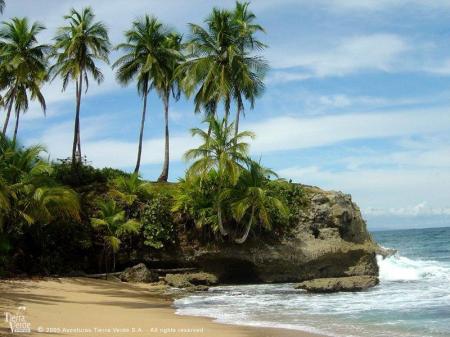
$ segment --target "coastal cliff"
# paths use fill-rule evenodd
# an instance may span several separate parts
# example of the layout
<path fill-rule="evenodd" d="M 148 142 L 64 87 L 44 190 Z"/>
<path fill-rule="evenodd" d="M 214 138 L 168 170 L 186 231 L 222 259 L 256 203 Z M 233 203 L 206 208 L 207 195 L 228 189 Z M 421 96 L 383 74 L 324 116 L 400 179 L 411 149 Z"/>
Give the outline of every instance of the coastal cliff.
<path fill-rule="evenodd" d="M 178 266 L 190 266 L 217 276 L 221 283 L 238 283 L 261 282 L 267 283 L 288 282 L 298 282 L 315 279 L 357 276 L 370 276 L 376 279 L 378 275 L 378 268 L 376 260 L 376 251 L 378 247 L 371 237 L 357 205 L 352 202 L 350 195 L 332 191 L 324 191 L 316 187 L 302 186 L 305 191 L 306 199 L 305 206 L 300 208 L 296 217 L 298 223 L 286 234 L 279 238 L 251 238 L 243 245 L 227 243 L 203 245 L 185 240 L 180 243 L 179 250 L 162 258 L 166 261 L 170 260 Z"/>

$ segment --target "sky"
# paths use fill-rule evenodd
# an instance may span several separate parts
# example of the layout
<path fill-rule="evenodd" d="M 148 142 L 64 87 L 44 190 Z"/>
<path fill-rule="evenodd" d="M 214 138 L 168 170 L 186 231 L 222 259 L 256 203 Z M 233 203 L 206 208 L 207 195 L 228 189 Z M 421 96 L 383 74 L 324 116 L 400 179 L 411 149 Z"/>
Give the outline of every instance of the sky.
<path fill-rule="evenodd" d="M 443 226 L 450 224 L 450 0 L 253 0 L 251 8 L 267 33 L 259 37 L 269 46 L 263 53 L 271 68 L 265 80 L 266 88 L 264 95 L 257 100 L 254 110 L 247 108 L 241 128 L 257 133 L 251 147 L 251 155 L 279 173 L 281 177 L 306 184 L 349 193 L 360 207 L 370 229 Z M 108 166 L 131 171 L 134 167 L 142 102 L 134 84 L 124 88 L 117 84 L 110 66 L 102 64 L 105 80 L 100 86 L 92 83 L 82 101 L 81 122 L 82 151 L 93 166 L 100 167 Z M 235 1 L 189 0 L 132 0 L 122 1 L 100 0 L 6 0 L 7 4 L 3 19 L 15 16 L 25 16 L 43 23 L 47 28 L 40 36 L 41 41 L 49 43 L 71 7 L 91 6 L 99 19 L 106 23 L 113 45 L 121 42 L 125 31 L 134 19 L 148 12 L 188 37 L 189 22 L 201 24 L 213 6 L 233 8 Z M 73 86 L 61 93 L 61 83 L 56 80 L 44 88 L 48 107 L 46 117 L 37 105 L 32 105 L 22 120 L 18 136 L 25 145 L 39 143 L 46 145 L 51 160 L 70 156 L 75 102 L 75 94 Z M 194 115 L 192 101 L 184 98 L 172 103 L 170 112 L 171 150 L 170 181 L 183 175 L 187 165 L 181 157 L 186 150 L 197 145 L 198 141 L 190 136 L 189 129 L 201 125 L 201 115 Z M 141 172 L 143 178 L 156 179 L 161 171 L 163 155 L 163 110 L 160 98 L 152 92 L 149 99 Z M 112 52 L 111 62 L 118 58 L 117 52 Z"/>

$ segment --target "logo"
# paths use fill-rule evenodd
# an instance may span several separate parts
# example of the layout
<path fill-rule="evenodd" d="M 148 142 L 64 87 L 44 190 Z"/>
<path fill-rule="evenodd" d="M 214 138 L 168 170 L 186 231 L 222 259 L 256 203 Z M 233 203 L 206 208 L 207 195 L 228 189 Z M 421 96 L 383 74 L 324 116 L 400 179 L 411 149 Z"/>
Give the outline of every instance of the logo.
<path fill-rule="evenodd" d="M 5 320 L 9 325 L 12 334 L 13 333 L 31 333 L 31 323 L 27 321 L 25 314 L 26 310 L 26 306 L 20 306 L 19 308 L 18 306 L 16 313 L 5 312 Z"/>

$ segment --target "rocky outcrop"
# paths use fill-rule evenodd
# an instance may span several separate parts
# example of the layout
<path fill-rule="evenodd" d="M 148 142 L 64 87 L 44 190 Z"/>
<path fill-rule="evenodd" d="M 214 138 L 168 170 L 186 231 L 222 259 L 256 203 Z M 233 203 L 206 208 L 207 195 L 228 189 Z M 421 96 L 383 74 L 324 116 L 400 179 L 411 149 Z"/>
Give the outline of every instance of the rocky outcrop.
<path fill-rule="evenodd" d="M 207 290 L 208 285 L 209 286 L 218 284 L 218 278 L 214 275 L 209 273 L 199 272 L 197 273 L 175 274 L 167 274 L 165 277 L 165 282 L 169 285 L 173 287 L 180 288 L 192 288 L 196 290 Z"/>
<path fill-rule="evenodd" d="M 119 275 L 119 279 L 124 282 L 146 283 L 157 282 L 159 278 L 158 274 L 153 272 L 148 269 L 144 263 L 139 264 L 134 266 L 126 269 Z"/>
<path fill-rule="evenodd" d="M 231 243 L 213 244 L 209 246 L 195 245 L 190 242 L 181 245 L 181 249 L 173 259 L 177 265 L 192 266 L 216 275 L 220 282 L 240 283 L 261 282 L 273 283 L 278 282 L 300 282 L 320 278 L 328 278 L 358 276 L 378 276 L 378 268 L 375 253 L 378 247 L 371 237 L 357 205 L 352 202 L 350 195 L 339 192 L 328 192 L 315 187 L 304 186 L 306 193 L 307 201 L 296 216 L 296 223 L 288 235 L 282 238 L 262 239 L 255 239 L 249 238 L 245 244 L 241 245 Z"/>
<path fill-rule="evenodd" d="M 377 277 L 373 276 L 353 276 L 349 277 L 329 278 L 312 279 L 314 280 L 305 281 L 301 283 L 296 286 L 297 289 L 304 289 L 309 292 L 316 293 L 327 293 L 345 291 L 361 291 L 376 286 L 379 282 Z"/>

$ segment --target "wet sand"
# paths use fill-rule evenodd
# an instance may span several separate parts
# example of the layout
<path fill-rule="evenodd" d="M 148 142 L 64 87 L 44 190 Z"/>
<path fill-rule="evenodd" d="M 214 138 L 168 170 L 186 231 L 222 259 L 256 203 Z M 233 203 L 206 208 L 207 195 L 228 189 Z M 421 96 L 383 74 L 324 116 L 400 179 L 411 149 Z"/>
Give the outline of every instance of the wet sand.
<path fill-rule="evenodd" d="M 36 280 L 8 280 L 0 281 L 0 312 L 9 312 L 16 315 L 19 306 L 23 306 L 22 311 L 26 323 L 30 323 L 32 336 L 114 336 L 121 337 L 138 336 L 214 337 L 318 337 L 318 335 L 292 330 L 247 327 L 219 324 L 207 318 L 176 315 L 172 303 L 172 298 L 164 294 L 165 286 L 126 283 L 85 278 L 53 278 Z M 0 336 L 11 336 L 8 324 L 3 317 L 0 323 Z"/>

